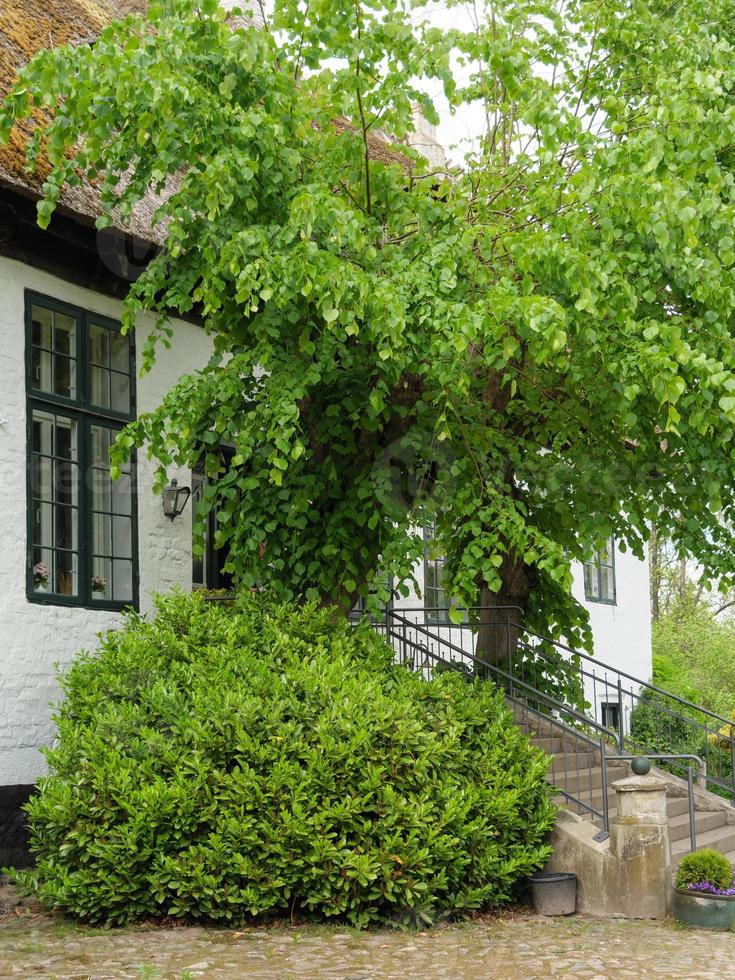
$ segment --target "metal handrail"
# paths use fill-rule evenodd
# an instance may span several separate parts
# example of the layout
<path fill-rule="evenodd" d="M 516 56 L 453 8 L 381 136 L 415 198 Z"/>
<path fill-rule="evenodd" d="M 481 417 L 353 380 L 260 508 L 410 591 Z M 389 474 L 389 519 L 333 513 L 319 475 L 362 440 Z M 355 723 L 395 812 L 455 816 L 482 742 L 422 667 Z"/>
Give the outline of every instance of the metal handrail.
<path fill-rule="evenodd" d="M 605 840 L 609 836 L 610 818 L 607 791 L 607 739 L 614 738 L 616 734 L 597 722 L 586 717 L 575 709 L 556 700 L 537 688 L 517 678 L 493 664 L 487 662 L 445 640 L 438 638 L 427 629 L 392 612 L 390 618 L 398 620 L 403 630 L 390 626 L 386 620 L 385 627 L 386 635 L 411 648 L 439 663 L 450 663 L 429 648 L 406 636 L 406 629 L 414 630 L 433 642 L 438 641 L 451 652 L 459 655 L 462 662 L 467 660 L 490 671 L 494 675 L 508 681 L 511 699 L 522 706 L 525 711 L 530 712 L 562 731 L 564 738 L 572 737 L 600 754 L 600 790 L 602 798 L 602 808 L 598 809 L 581 798 L 579 792 L 580 772 L 577 760 L 577 793 L 570 793 L 566 787 L 554 784 L 555 790 L 568 801 L 577 805 L 602 822 L 602 829 L 594 836 L 597 841 Z M 514 697 L 520 687 L 522 693 L 543 704 L 552 711 L 564 714 L 586 726 L 596 729 L 600 737 L 596 740 L 551 715 L 546 714 Z M 590 772 L 590 798 L 592 798 L 591 771 Z M 375 628 L 381 623 L 374 623 Z"/>
<path fill-rule="evenodd" d="M 704 707 L 673 693 L 627 673 L 588 654 L 573 648 L 561 641 L 530 630 L 520 622 L 509 620 L 501 623 L 459 622 L 438 623 L 436 626 L 455 629 L 472 629 L 494 627 L 506 628 L 511 627 L 521 633 L 535 638 L 567 652 L 604 670 L 608 670 L 637 685 L 672 699 L 685 706 L 719 721 L 723 725 L 729 725 L 735 728 L 735 720 L 726 718 Z M 523 613 L 522 607 L 514 606 L 463 607 L 438 606 L 434 607 L 403 607 L 400 613 L 425 612 L 448 612 L 454 610 L 471 613 L 487 611 L 492 612 L 515 611 Z M 519 640 L 519 646 L 535 651 L 537 649 Z M 395 610 L 389 610 L 389 615 L 396 615 Z M 542 650 L 541 656 L 546 656 Z"/>
<path fill-rule="evenodd" d="M 406 631 L 411 630 L 455 655 L 462 662 L 468 662 L 481 667 L 507 682 L 510 698 L 554 727 L 562 729 L 565 737 L 572 735 L 578 740 L 600 752 L 602 811 L 564 788 L 555 786 L 557 792 L 571 802 L 602 820 L 603 830 L 595 838 L 603 841 L 609 834 L 609 806 L 607 790 L 607 763 L 611 761 L 627 761 L 635 757 L 623 752 L 607 753 L 607 740 L 619 741 L 619 734 L 551 696 L 495 664 L 490 663 L 437 634 L 437 624 L 432 630 L 394 610 L 385 610 L 385 634 L 437 662 L 446 663 L 445 659 L 426 646 L 406 637 Z M 566 715 L 600 733 L 599 742 L 571 727 L 562 720 L 541 712 L 515 697 L 518 687 L 527 696 L 555 712 Z M 698 781 L 707 780 L 722 784 L 708 775 L 706 761 L 694 753 L 646 753 L 648 758 L 673 763 L 694 762 L 698 771 Z M 689 764 L 686 768 L 690 843 L 692 851 L 696 849 L 696 826 L 693 767 Z M 683 718 L 661 705 L 663 711 L 675 718 Z M 708 727 L 700 723 L 694 723 L 706 732 Z M 416 609 L 405 609 L 400 612 L 411 614 Z M 537 652 L 533 646 L 524 645 L 525 649 Z M 610 667 L 611 672 L 629 676 Z M 604 683 L 612 687 L 606 677 Z M 391 620 L 399 627 L 389 625 Z M 579 784 L 579 768 L 576 778 Z M 451 624 L 465 626 L 471 624 Z M 686 716 L 688 722 L 694 721 Z M 625 694 L 632 696 L 632 691 Z"/>
<path fill-rule="evenodd" d="M 624 721 L 626 710 L 646 707 L 668 731 L 669 736 L 678 739 L 678 747 L 698 752 L 703 744 L 710 764 L 706 780 L 713 790 L 728 797 L 735 806 L 735 722 L 689 700 L 577 650 L 562 642 L 529 630 L 515 616 L 518 606 L 463 607 L 462 612 L 469 614 L 469 621 L 430 623 L 438 638 L 445 642 L 442 633 L 458 630 L 461 636 L 470 630 L 474 639 L 482 626 L 506 632 L 508 667 L 514 674 L 513 651 L 525 653 L 533 663 L 517 665 L 521 675 L 527 670 L 537 676 L 538 666 L 555 666 L 549 647 L 576 661 L 579 678 L 597 691 L 601 690 L 613 696 L 608 699 L 617 703 L 619 717 L 617 737 L 618 751 L 623 753 L 628 745 L 639 745 L 644 752 L 649 747 L 631 732 L 626 733 Z M 404 618 L 427 614 L 421 608 L 409 607 L 399 611 L 387 610 L 385 614 Z M 484 612 L 494 614 L 506 612 L 508 618 L 484 623 L 478 620 Z M 454 606 L 429 607 L 431 613 L 449 613 Z M 599 708 L 598 699 L 593 697 L 595 717 Z"/>
<path fill-rule="evenodd" d="M 438 641 L 452 652 L 457 653 L 463 659 L 470 659 L 474 664 L 490 670 L 508 680 L 515 686 L 520 686 L 529 691 L 534 699 L 545 701 L 548 707 L 557 710 L 562 710 L 581 723 L 594 728 L 605 737 L 613 740 L 617 739 L 617 733 L 582 714 L 570 706 L 565 705 L 547 694 L 495 665 L 481 659 L 457 646 L 434 635 L 427 629 L 419 624 L 405 620 L 391 612 L 391 617 L 399 619 L 401 624 L 416 630 L 433 641 Z M 443 658 L 439 657 L 427 648 L 421 647 L 413 642 L 414 647 L 424 653 L 428 653 L 432 658 L 442 662 Z M 403 640 L 402 634 L 394 633 L 395 638 Z M 587 738 L 582 733 L 578 733 L 583 738 Z M 593 740 L 588 740 L 593 744 Z"/>

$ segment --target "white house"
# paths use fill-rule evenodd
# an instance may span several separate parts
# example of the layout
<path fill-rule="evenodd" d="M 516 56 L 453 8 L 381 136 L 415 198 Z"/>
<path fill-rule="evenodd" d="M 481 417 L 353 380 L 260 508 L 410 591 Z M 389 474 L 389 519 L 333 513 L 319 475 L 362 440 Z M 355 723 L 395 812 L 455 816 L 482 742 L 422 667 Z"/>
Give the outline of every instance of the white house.
<path fill-rule="evenodd" d="M 98 632 L 116 627 L 126 606 L 149 610 L 152 595 L 177 585 L 217 584 L 217 556 L 211 553 L 205 563 L 192 561 L 192 505 L 174 522 L 165 517 L 160 498 L 151 493 L 152 468 L 142 454 L 121 481 L 111 482 L 107 470 L 107 445 L 116 432 L 139 411 L 153 408 L 180 374 L 205 364 L 211 344 L 197 322 L 173 321 L 175 336 L 171 350 L 162 350 L 153 372 L 140 379 L 137 369 L 149 324 L 142 318 L 135 336 L 126 339 L 119 331 L 121 301 L 131 277 L 155 242 L 142 213 L 134 220 L 131 233 L 95 231 L 95 193 L 87 187 L 66 194 L 46 233 L 34 223 L 37 188 L 23 171 L 18 146 L 0 148 L 0 545 L 0 863 L 16 861 L 22 844 L 22 805 L 45 766 L 39 750 L 53 739 L 50 703 L 56 698 L 55 664 L 64 665 L 82 648 L 94 648 Z M 651 668 L 647 564 L 613 549 L 609 556 L 578 571 L 574 591 L 589 607 L 599 656 L 637 676 L 649 678 Z M 56 40 L 93 39 L 106 19 L 128 8 L 124 0 L 58 4 L 51 0 L 36 39 L 19 38 L 13 47 L 15 66 L 40 47 Z M 440 567 L 429 560 L 416 571 L 426 597 L 412 595 L 395 606 L 442 605 Z M 199 475 L 170 469 L 170 476 L 197 491 Z M 0 97 L 13 80 L 0 76 Z"/>

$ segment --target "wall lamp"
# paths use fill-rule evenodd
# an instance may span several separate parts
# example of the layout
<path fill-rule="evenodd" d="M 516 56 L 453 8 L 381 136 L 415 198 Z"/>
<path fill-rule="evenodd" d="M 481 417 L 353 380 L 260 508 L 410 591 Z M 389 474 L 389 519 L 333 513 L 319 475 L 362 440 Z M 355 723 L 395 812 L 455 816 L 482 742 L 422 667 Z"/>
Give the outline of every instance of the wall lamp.
<path fill-rule="evenodd" d="M 162 492 L 162 502 L 164 514 L 173 522 L 177 516 L 181 515 L 191 494 L 191 489 L 188 487 L 179 487 L 176 479 L 172 479 L 169 485 L 164 488 Z"/>

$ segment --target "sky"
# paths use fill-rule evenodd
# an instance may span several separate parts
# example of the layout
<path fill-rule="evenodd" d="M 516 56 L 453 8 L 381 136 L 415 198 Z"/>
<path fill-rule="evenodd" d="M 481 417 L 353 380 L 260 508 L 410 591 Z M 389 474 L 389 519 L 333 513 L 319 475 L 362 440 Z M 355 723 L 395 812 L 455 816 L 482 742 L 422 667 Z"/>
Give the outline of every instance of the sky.
<path fill-rule="evenodd" d="M 461 163 L 465 152 L 469 149 L 472 141 L 477 139 L 483 130 L 484 122 L 483 112 L 481 106 L 464 106 L 455 114 L 450 113 L 447 103 L 443 96 L 440 83 L 433 85 L 427 83 L 425 89 L 434 101 L 440 117 L 440 122 L 437 128 L 437 139 L 444 148 L 451 162 L 457 164 Z M 467 31 L 472 28 L 473 22 L 470 13 L 474 6 L 471 2 L 448 9 L 445 0 L 436 0 L 414 14 L 414 19 L 424 18 L 434 26 L 447 30 L 454 28 Z M 238 0 L 219 0 L 225 8 L 229 8 L 238 4 Z M 268 14 L 272 9 L 274 0 L 264 0 L 263 4 Z M 460 81 L 467 77 L 467 72 L 457 67 L 457 76 Z"/>
<path fill-rule="evenodd" d="M 427 85 L 426 90 L 433 99 L 440 117 L 440 122 L 437 128 L 437 139 L 445 149 L 450 160 L 454 163 L 461 163 L 464 154 L 482 133 L 484 126 L 484 114 L 480 105 L 470 106 L 462 106 L 458 112 L 451 114 L 441 91 L 441 83 L 434 86 Z M 470 3 L 448 9 L 444 3 L 436 2 L 420 14 L 433 25 L 448 31 L 454 28 L 467 31 L 473 28 L 473 22 L 469 12 L 473 5 Z M 468 71 L 457 66 L 456 73 L 459 82 L 467 79 Z"/>

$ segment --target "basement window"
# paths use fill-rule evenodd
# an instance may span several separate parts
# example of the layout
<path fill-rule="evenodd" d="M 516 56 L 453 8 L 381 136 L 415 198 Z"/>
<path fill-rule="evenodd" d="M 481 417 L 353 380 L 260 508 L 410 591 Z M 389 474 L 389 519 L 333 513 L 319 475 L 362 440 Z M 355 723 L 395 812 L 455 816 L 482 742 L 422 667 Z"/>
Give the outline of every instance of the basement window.
<path fill-rule="evenodd" d="M 601 724 L 607 729 L 616 731 L 620 731 L 620 708 L 618 703 L 613 703 L 603 702 L 601 705 Z"/>

